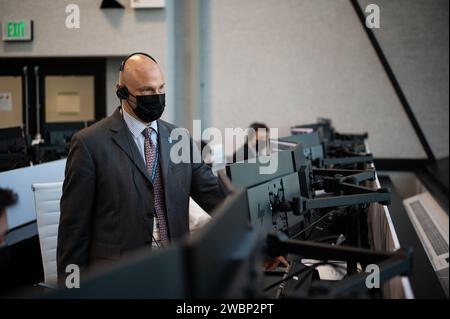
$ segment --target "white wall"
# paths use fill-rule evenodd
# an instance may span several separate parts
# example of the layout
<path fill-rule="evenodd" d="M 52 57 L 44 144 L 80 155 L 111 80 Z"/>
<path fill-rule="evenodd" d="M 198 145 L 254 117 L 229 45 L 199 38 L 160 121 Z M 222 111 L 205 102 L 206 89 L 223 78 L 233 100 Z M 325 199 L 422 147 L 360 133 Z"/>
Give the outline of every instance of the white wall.
<path fill-rule="evenodd" d="M 381 13 L 381 28 L 374 31 L 377 39 L 396 76 L 412 110 L 427 139 L 434 154 L 438 158 L 449 156 L 449 37 L 449 0 L 377 0 Z M 369 0 L 359 0 L 360 4 L 364 6 L 375 1 Z"/>
<path fill-rule="evenodd" d="M 280 129 L 281 134 L 287 134 L 291 125 L 314 122 L 318 116 L 332 118 L 338 130 L 352 132 L 369 131 L 371 148 L 377 157 L 392 158 L 425 158 L 425 154 L 353 9 L 349 0 L 211 0 L 211 114 L 212 124 L 220 128 L 240 126 L 244 127 L 257 119 Z M 0 56 L 34 56 L 107 56 L 107 114 L 111 113 L 118 104 L 115 93 L 120 58 L 135 50 L 153 53 L 167 74 L 167 29 L 165 23 L 165 11 L 161 9 L 140 11 L 129 8 L 129 0 L 119 0 L 128 8 L 100 10 L 101 0 L 0 0 L 0 19 L 29 18 L 35 20 L 35 37 L 32 43 L 0 43 Z M 397 5 L 387 6 L 391 1 L 379 0 L 382 11 L 382 28 L 377 34 L 398 75 L 413 108 L 438 158 L 448 154 L 448 104 L 448 56 L 448 31 L 436 39 L 423 36 L 423 24 L 437 20 L 436 16 L 442 5 L 448 28 L 448 4 L 441 5 L 447 0 L 396 0 Z M 81 11 L 81 29 L 71 30 L 65 28 L 65 6 L 70 3 L 79 4 Z M 413 20 L 397 19 L 398 3 L 415 2 L 408 9 L 418 13 Z M 432 70 L 426 62 L 428 58 L 423 46 L 432 48 L 429 58 L 444 62 L 435 64 Z M 433 33 L 442 29 L 441 22 L 432 24 Z M 410 62 L 406 72 L 397 68 L 405 61 Z M 394 20 L 402 23 L 383 25 Z M 403 33 L 412 29 L 421 33 Z M 440 64 L 444 72 L 436 73 Z M 398 29 L 404 21 L 406 28 Z M 423 6 L 432 2 L 431 8 Z M 395 56 L 391 52 L 403 52 Z M 421 41 L 411 41 L 415 37 Z"/>
<path fill-rule="evenodd" d="M 32 19 L 34 23 L 34 41 L 26 43 L 10 43 L 0 42 L 0 56 L 28 56 L 32 57 L 57 56 L 125 56 L 132 52 L 143 51 L 150 53 L 164 65 L 166 52 L 166 40 L 165 13 L 164 9 L 134 10 L 129 7 L 130 1 L 120 1 L 127 9 L 100 9 L 102 0 L 0 0 L 0 20 L 11 19 Z M 80 9 L 80 29 L 66 29 L 65 24 L 66 16 L 65 9 L 67 4 L 76 3 Z"/>
<path fill-rule="evenodd" d="M 102 56 L 111 57 L 107 59 L 106 89 L 107 115 L 111 114 L 119 104 L 115 94 L 118 72 L 121 60 L 130 53 L 140 51 L 149 53 L 156 58 L 163 68 L 166 68 L 166 57 L 167 39 L 164 9 L 134 10 L 130 8 L 130 1 L 119 0 L 126 8 L 122 9 L 100 9 L 101 0 L 19 0 L 0 0 L 0 22 L 9 19 L 32 19 L 34 23 L 34 40 L 29 43 L 10 43 L 0 42 L 0 57 L 64 57 L 87 56 Z M 80 29 L 66 29 L 65 24 L 66 15 L 65 10 L 67 4 L 76 3 L 80 9 Z"/>
<path fill-rule="evenodd" d="M 230 0 L 224 1 L 214 0 L 212 7 L 212 58 L 212 109 L 213 125 L 220 127 L 246 126 L 255 120 L 266 122 L 270 127 L 279 127 L 281 134 L 287 134 L 291 125 L 314 122 L 318 116 L 332 118 L 338 130 L 348 132 L 369 131 L 371 149 L 376 156 L 382 158 L 424 158 L 425 154 L 393 90 L 349 1 L 345 0 L 285 0 L 281 1 L 273 0 Z"/>

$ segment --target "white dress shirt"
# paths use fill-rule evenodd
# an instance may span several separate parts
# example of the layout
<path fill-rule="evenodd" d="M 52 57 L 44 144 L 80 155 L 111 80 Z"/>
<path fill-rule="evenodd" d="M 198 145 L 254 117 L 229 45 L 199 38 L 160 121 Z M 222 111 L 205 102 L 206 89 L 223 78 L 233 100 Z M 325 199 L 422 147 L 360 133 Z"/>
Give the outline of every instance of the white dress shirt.
<path fill-rule="evenodd" d="M 145 138 L 143 132 L 147 127 L 150 127 L 154 130 L 151 130 L 151 134 L 150 138 L 155 147 L 158 147 L 158 141 L 157 137 L 158 129 L 157 121 L 153 121 L 147 126 L 142 122 L 132 116 L 126 111 L 122 109 L 122 113 L 125 121 L 129 129 L 132 134 L 133 138 L 144 161 L 146 164 L 145 157 L 145 150 L 144 146 Z"/>

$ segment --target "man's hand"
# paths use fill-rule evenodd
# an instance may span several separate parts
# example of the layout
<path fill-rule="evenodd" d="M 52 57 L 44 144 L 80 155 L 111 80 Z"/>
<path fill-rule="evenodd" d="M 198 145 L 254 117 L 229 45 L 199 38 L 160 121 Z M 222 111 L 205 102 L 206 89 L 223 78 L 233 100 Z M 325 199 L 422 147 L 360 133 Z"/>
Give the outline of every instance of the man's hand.
<path fill-rule="evenodd" d="M 289 262 L 282 256 L 279 256 L 274 259 L 266 261 L 264 265 L 266 271 L 272 271 L 274 270 L 281 264 L 285 267 L 287 268 L 289 266 Z"/>

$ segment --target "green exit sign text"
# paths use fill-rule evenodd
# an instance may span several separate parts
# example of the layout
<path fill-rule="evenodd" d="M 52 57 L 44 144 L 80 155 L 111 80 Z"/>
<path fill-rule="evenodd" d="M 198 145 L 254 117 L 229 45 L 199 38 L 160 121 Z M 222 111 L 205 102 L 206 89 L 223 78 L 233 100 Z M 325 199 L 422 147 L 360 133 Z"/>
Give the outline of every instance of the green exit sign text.
<path fill-rule="evenodd" d="M 2 28 L 3 41 L 31 41 L 33 36 L 33 32 L 32 27 L 33 25 L 32 20 L 16 20 L 12 21 L 4 21 Z"/>

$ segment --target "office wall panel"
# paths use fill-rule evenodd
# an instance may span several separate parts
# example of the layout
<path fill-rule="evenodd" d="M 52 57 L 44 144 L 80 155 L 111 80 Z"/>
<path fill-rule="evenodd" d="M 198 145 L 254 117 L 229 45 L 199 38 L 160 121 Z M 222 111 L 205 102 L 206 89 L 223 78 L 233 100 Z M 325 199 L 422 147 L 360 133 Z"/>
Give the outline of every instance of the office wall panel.
<path fill-rule="evenodd" d="M 106 65 L 106 96 L 107 110 L 106 114 L 111 115 L 114 111 L 120 104 L 119 100 L 116 95 L 116 85 L 118 82 L 120 65 L 123 58 L 108 58 Z"/>
<path fill-rule="evenodd" d="M 376 1 L 380 8 L 381 28 L 373 31 L 388 61 L 429 144 L 435 156 L 441 158 L 449 156 L 449 4 L 448 0 L 380 0 Z M 374 1 L 368 0 L 359 0 L 359 4 L 363 7 Z"/>
<path fill-rule="evenodd" d="M 425 154 L 351 5 L 349 0 L 263 0 L 225 0 L 211 0 L 211 67 L 211 112 L 212 124 L 220 128 L 239 126 L 245 127 L 254 120 L 264 121 L 271 126 L 280 128 L 280 134 L 287 134 L 290 125 L 315 121 L 318 116 L 333 118 L 337 130 L 352 132 L 369 131 L 372 150 L 377 157 L 394 158 L 425 158 Z M 77 0 L 81 13 L 81 29 L 69 29 L 65 28 L 65 1 L 2 0 L 0 4 L 0 19 L 29 18 L 35 20 L 35 40 L 30 43 L 1 43 L 0 56 L 108 56 L 106 81 L 108 114 L 112 112 L 118 104 L 115 96 L 119 59 L 132 51 L 141 50 L 153 53 L 166 73 L 167 34 L 164 9 L 148 10 L 132 10 L 128 1 L 121 1 L 127 9 L 100 9 L 101 0 Z M 411 98 L 413 108 L 420 105 L 418 118 L 438 158 L 448 153 L 448 92 L 443 87 L 448 84 L 448 57 L 441 73 L 427 67 L 425 58 L 420 58 L 402 77 L 414 83 L 406 94 L 417 98 Z M 391 42 L 398 43 L 390 50 L 398 52 L 404 44 L 409 49 L 397 57 L 400 64 L 417 50 L 417 46 L 411 46 L 411 35 L 407 43 L 403 44 L 403 34 L 383 27 L 389 20 L 387 1 L 378 1 L 382 5 L 382 34 L 388 34 Z M 433 56 L 448 56 L 448 30 L 446 43 L 430 42 Z M 424 11 L 416 5 L 409 10 Z M 419 81 L 414 81 L 414 75 L 419 76 Z M 441 29 L 437 23 L 433 28 Z M 416 18 L 421 22 L 419 13 Z"/>
<path fill-rule="evenodd" d="M 131 52 L 140 51 L 151 52 L 163 65 L 165 60 L 166 40 L 165 13 L 164 9 L 136 10 L 130 8 L 130 1 L 120 1 L 127 9 L 99 9 L 103 0 L 83 0 L 65 1 L 43 0 L 1 0 L 0 5 L 0 22 L 9 19 L 32 19 L 34 23 L 34 38 L 32 42 L 19 43 L 15 42 L 9 43 L 1 42 L 0 47 L 0 56 L 31 56 L 35 57 L 54 56 L 125 56 Z M 67 5 L 72 3 L 78 5 L 80 10 L 80 29 L 68 29 L 65 22 L 68 15 L 65 11 Z"/>
<path fill-rule="evenodd" d="M 235 0 L 214 0 L 212 6 L 211 64 L 212 80 L 212 124 L 221 128 L 239 125 L 244 127 L 256 120 L 266 122 L 270 127 L 280 127 L 280 134 L 287 134 L 290 125 L 312 122 L 319 116 L 332 118 L 338 130 L 348 132 L 368 131 L 370 135 L 370 144 L 375 156 L 386 158 L 422 158 L 426 156 L 412 127 L 349 1 L 345 0 L 285 0 L 281 1 Z"/>
<path fill-rule="evenodd" d="M 22 93 L 22 78 L 18 76 L 0 76 L 0 128 L 12 127 L 17 126 L 22 126 L 23 121 L 22 116 L 23 112 Z"/>
<path fill-rule="evenodd" d="M 46 76 L 45 79 L 45 117 L 46 123 L 67 122 L 77 122 L 90 121 L 94 120 L 94 76 Z"/>

